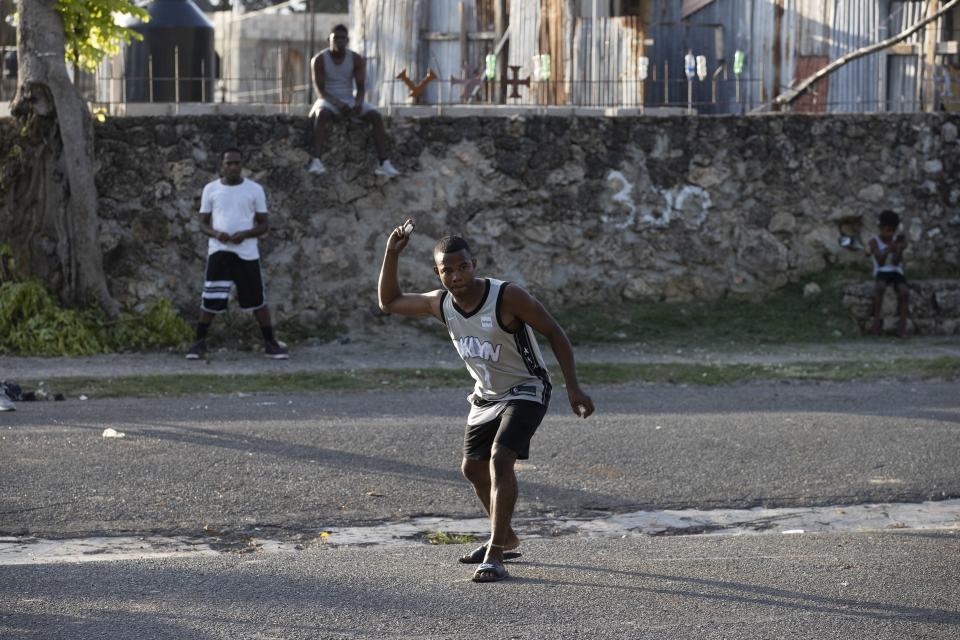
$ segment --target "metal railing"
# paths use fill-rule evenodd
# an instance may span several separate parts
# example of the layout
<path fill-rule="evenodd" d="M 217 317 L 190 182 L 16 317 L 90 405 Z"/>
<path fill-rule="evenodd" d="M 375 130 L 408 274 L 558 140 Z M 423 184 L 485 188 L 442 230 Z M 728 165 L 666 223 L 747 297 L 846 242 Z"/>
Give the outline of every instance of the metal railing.
<path fill-rule="evenodd" d="M 104 104 L 167 102 L 216 102 L 278 104 L 308 104 L 311 100 L 312 86 L 304 84 L 287 84 L 284 77 L 264 77 L 219 79 L 181 76 L 177 77 L 101 77 L 94 86 L 86 86 L 84 93 L 88 100 Z"/>
<path fill-rule="evenodd" d="M 709 114 L 744 114 L 763 110 L 773 97 L 760 80 L 714 78 L 702 82 L 683 79 L 660 80 L 582 81 L 563 82 L 535 81 L 516 87 L 516 98 L 511 83 L 507 83 L 504 102 L 497 102 L 498 83 L 484 80 L 472 86 L 448 79 L 431 81 L 417 98 L 411 97 L 408 85 L 398 80 L 385 81 L 378 89 L 380 109 L 416 105 L 441 108 L 462 105 L 529 107 L 583 107 L 616 108 L 643 111 L 649 109 L 666 110 L 672 113 Z M 95 83 L 83 83 L 84 94 L 91 103 L 108 109 L 119 104 L 162 102 L 167 103 L 215 103 L 279 105 L 306 110 L 314 100 L 312 87 L 302 83 L 291 83 L 289 78 L 281 75 L 236 78 L 164 77 L 98 77 Z M 843 101 L 812 91 L 792 106 L 791 111 L 813 113 L 913 112 L 924 108 L 913 90 L 889 98 L 859 97 Z M 936 105 L 944 108 L 960 110 L 960 91 L 944 91 L 941 84 Z"/>

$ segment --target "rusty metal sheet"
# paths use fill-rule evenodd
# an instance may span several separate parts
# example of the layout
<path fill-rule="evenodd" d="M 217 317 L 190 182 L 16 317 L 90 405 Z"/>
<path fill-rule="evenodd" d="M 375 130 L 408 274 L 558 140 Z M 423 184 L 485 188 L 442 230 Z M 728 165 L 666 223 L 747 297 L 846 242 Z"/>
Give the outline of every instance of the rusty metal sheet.
<path fill-rule="evenodd" d="M 907 53 L 901 56 L 896 50 L 887 51 L 885 58 L 886 84 L 885 90 L 886 110 L 893 112 L 912 112 L 920 109 L 920 80 L 921 68 L 919 56 L 922 50 L 924 31 L 921 30 L 909 37 L 899 51 Z M 888 35 L 893 35 L 922 20 L 925 13 L 925 3 L 895 0 L 890 7 Z"/>
<path fill-rule="evenodd" d="M 520 67 L 520 77 L 524 78 L 532 76 L 533 66 L 533 56 L 541 53 L 539 45 L 539 37 L 540 3 L 527 0 L 511 0 L 509 4 L 510 21 L 509 25 L 508 66 L 515 66 Z M 520 99 L 507 99 L 508 104 L 536 104 L 535 93 L 527 88 L 520 90 Z"/>
<path fill-rule="evenodd" d="M 812 90 L 795 101 L 793 105 L 793 111 L 805 113 L 826 113 L 829 100 L 829 82 L 825 79 L 821 79 L 813 85 Z M 827 56 L 800 56 L 797 61 L 794 81 L 797 82 L 804 80 L 829 64 L 830 60 Z"/>
<path fill-rule="evenodd" d="M 867 56 L 846 65 L 830 76 L 830 112 L 868 112 L 882 110 L 884 101 L 880 97 L 882 56 Z M 884 26 L 877 11 L 880 0 L 836 0 L 830 57 L 835 59 L 882 39 L 881 32 Z"/>
<path fill-rule="evenodd" d="M 432 104 L 457 102 L 458 98 L 451 89 L 449 81 L 451 76 L 461 77 L 461 67 L 464 62 L 476 63 L 461 60 L 460 43 L 458 39 L 444 40 L 424 40 L 424 33 L 460 34 L 460 22 L 459 1 L 446 1 L 442 2 L 428 2 L 421 31 L 418 35 L 421 42 L 419 63 L 422 70 L 421 77 L 430 69 L 440 78 L 426 87 L 421 103 Z M 468 31 L 475 31 L 475 0 L 461 0 L 463 4 L 467 19 Z"/>
<path fill-rule="evenodd" d="M 828 57 L 830 52 L 834 4 L 833 0 L 796 0 L 796 7 L 789 11 L 785 26 L 788 32 L 794 34 L 794 40 L 795 44 L 792 48 L 796 56 L 811 57 Z"/>
<path fill-rule="evenodd" d="M 419 66 L 419 35 L 423 0 L 371 0 L 366 3 L 355 4 L 353 36 L 351 46 L 365 57 L 367 68 L 367 98 L 371 103 L 382 107 L 388 104 L 401 104 L 405 102 L 408 91 L 405 85 L 394 79 L 405 68 L 409 76 L 419 78 L 427 72 Z"/>
<path fill-rule="evenodd" d="M 597 17 L 597 39 L 600 44 L 596 73 L 592 70 L 593 18 L 581 17 L 576 19 L 573 48 L 573 55 L 571 104 L 590 106 L 636 106 L 640 104 L 639 59 L 644 53 L 645 30 L 638 16 Z"/>
<path fill-rule="evenodd" d="M 495 9 L 495 0 L 476 0 L 476 29 L 479 31 L 494 31 Z"/>
<path fill-rule="evenodd" d="M 540 19 L 538 39 L 540 53 L 550 53 L 550 71 L 551 81 L 537 88 L 537 101 L 542 104 L 565 104 L 567 100 L 566 81 L 567 61 L 570 55 L 569 49 L 572 41 L 568 45 L 566 40 L 567 26 L 570 20 L 567 2 L 563 0 L 541 0 L 540 7 Z"/>

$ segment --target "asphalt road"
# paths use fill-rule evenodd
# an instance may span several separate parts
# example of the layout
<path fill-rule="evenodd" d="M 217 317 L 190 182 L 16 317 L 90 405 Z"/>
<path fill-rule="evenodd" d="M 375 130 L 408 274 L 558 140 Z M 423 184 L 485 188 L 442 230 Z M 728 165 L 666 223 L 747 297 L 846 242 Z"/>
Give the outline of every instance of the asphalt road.
<path fill-rule="evenodd" d="M 419 546 L 398 549 L 364 548 L 319 549 L 289 554 L 224 555 L 208 558 L 93 563 L 79 565 L 0 567 L 0 637 L 12 639 L 72 640 L 165 638 L 176 639 L 302 639 L 353 638 L 504 639 L 831 638 L 866 640 L 916 638 L 956 639 L 960 630 L 960 535 L 945 532 L 894 532 L 874 534 L 781 536 L 702 536 L 589 540 L 573 537 L 525 542 L 526 562 L 510 564 L 511 578 L 501 583 L 480 585 L 469 582 L 469 569 L 452 561 L 463 548 Z"/>
<path fill-rule="evenodd" d="M 0 638 L 727 638 L 832 637 L 855 638 L 960 638 L 960 530 L 905 530 L 834 534 L 593 538 L 571 535 L 526 540 L 523 559 L 503 584 L 477 585 L 469 581 L 470 569 L 453 561 L 464 546 L 350 547 L 313 546 L 303 551 L 52 565 L 0 566 Z M 478 516 L 476 501 L 458 472 L 465 391 L 377 392 L 23 404 L 0 417 L 0 536 L 78 537 L 130 532 L 226 536 L 256 527 L 266 536 L 280 539 L 339 525 L 393 522 L 420 515 Z M 865 383 L 769 383 L 706 388 L 636 385 L 591 389 L 599 412 L 586 422 L 567 412 L 562 389 L 534 442 L 531 460 L 521 465 L 519 519 L 551 514 L 574 515 L 641 509 L 827 505 L 960 498 L 960 396 L 954 383 L 881 381 Z M 107 427 L 127 433 L 121 440 L 100 437 Z"/>
<path fill-rule="evenodd" d="M 466 403 L 463 390 L 397 392 L 385 391 L 302 395 L 24 403 L 17 412 L 0 414 L 0 534 L 63 537 L 126 532 L 198 534 L 207 526 L 221 532 L 257 526 L 276 530 L 277 535 L 339 525 L 392 521 L 419 515 L 477 516 L 479 507 L 458 469 Z M 574 516 L 609 510 L 831 505 L 894 501 L 913 502 L 960 497 L 960 395 L 953 383 L 882 381 L 869 383 L 755 384 L 724 387 L 623 386 L 591 390 L 599 411 L 585 422 L 569 412 L 562 389 L 557 390 L 551 410 L 534 439 L 530 460 L 520 465 L 521 498 L 517 516 L 557 513 Z M 102 439 L 105 427 L 126 433 L 125 439 Z"/>

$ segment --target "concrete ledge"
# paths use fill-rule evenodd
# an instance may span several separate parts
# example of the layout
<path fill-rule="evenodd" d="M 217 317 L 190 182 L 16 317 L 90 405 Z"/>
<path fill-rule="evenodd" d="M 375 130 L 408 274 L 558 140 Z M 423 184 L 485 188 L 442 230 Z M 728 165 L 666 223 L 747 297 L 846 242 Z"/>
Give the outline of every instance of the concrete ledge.
<path fill-rule="evenodd" d="M 643 108 L 635 107 L 588 107 L 566 106 L 508 105 L 394 105 L 378 108 L 384 115 L 395 118 L 421 118 L 444 117 L 452 118 L 473 117 L 497 117 L 516 118 L 541 116 L 556 117 L 632 117 L 643 116 L 658 117 L 687 115 L 686 109 L 670 107 Z M 113 117 L 134 116 L 245 115 L 255 116 L 285 114 L 294 115 L 306 115 L 310 109 L 308 105 L 288 105 L 245 103 L 123 103 L 110 105 L 108 112 Z M 0 116 L 9 115 L 0 110 Z"/>
<path fill-rule="evenodd" d="M 132 103 L 110 104 L 109 112 L 111 116 L 168 116 L 225 115 L 272 115 L 283 114 L 306 115 L 308 110 L 307 105 L 290 105 L 239 103 Z"/>
<path fill-rule="evenodd" d="M 508 105 L 416 105 L 396 106 L 390 105 L 381 109 L 382 113 L 395 117 L 434 117 L 439 116 L 456 118 L 461 117 L 516 117 L 537 116 L 570 117 L 665 116 L 687 115 L 686 109 L 669 107 L 657 108 L 623 107 L 595 107 L 528 105 Z"/>
<path fill-rule="evenodd" d="M 568 106 L 508 105 L 391 105 L 378 108 L 384 115 L 395 118 L 466 117 L 498 117 L 515 118 L 545 116 L 552 117 L 667 117 L 688 115 L 687 109 L 678 107 L 588 107 Z M 285 114 L 292 115 L 308 115 L 309 105 L 294 104 L 290 105 L 247 103 L 201 103 L 132 102 L 109 105 L 107 111 L 113 117 L 224 115 L 239 115 L 256 116 Z M 10 117 L 9 103 L 0 103 L 0 118 Z"/>

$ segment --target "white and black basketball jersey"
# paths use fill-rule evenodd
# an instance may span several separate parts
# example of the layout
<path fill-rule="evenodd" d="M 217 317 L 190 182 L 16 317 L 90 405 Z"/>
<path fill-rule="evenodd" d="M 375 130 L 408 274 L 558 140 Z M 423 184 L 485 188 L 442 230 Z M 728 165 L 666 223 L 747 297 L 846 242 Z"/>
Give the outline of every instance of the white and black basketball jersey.
<path fill-rule="evenodd" d="M 476 383 L 470 398 L 472 406 L 467 424 L 473 425 L 488 421 L 500 414 L 509 400 L 528 400 L 546 405 L 549 401 L 551 385 L 545 363 L 532 328 L 524 324 L 515 333 L 507 330 L 501 319 L 500 310 L 503 294 L 508 282 L 485 278 L 485 290 L 482 300 L 474 311 L 467 313 L 460 308 L 448 292 L 443 293 L 441 309 L 448 332 L 454 345 Z"/>
<path fill-rule="evenodd" d="M 324 91 L 342 101 L 352 104 L 356 94 L 354 72 L 354 52 L 348 49 L 341 64 L 337 64 L 333 57 L 332 52 L 329 48 L 324 50 L 320 53 L 325 76 Z"/>

